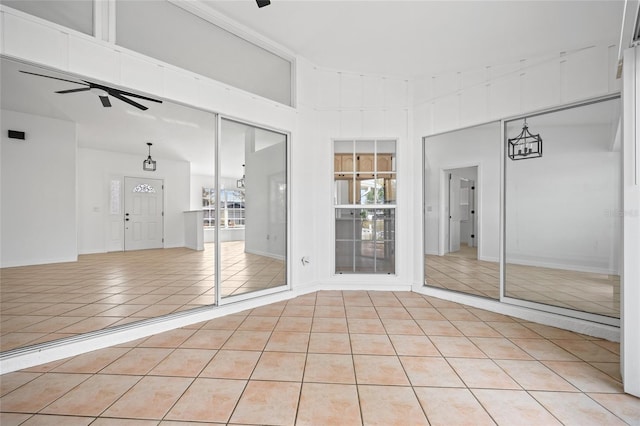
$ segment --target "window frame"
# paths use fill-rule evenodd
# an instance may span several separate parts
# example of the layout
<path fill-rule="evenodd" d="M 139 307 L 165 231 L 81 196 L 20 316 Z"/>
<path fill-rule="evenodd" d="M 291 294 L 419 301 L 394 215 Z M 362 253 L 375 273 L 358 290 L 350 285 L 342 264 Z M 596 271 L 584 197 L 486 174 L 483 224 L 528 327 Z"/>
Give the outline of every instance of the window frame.
<path fill-rule="evenodd" d="M 397 248 L 397 202 L 396 198 L 397 188 L 397 158 L 398 138 L 332 138 L 332 148 L 334 163 L 332 171 L 332 205 L 334 221 L 334 240 L 333 275 L 341 275 L 365 274 L 370 275 L 397 275 L 395 256 Z M 338 256 L 338 245 L 346 247 L 345 243 L 352 243 L 351 271 L 341 268 Z M 338 233 L 343 232 L 339 228 L 352 221 L 353 231 L 351 238 L 339 238 Z M 363 232 L 357 237 L 356 221 L 369 222 L 368 235 Z M 357 258 L 373 260 L 373 267 L 369 270 L 357 266 Z M 373 156 L 372 168 L 361 168 L 360 164 L 361 156 Z M 388 164 L 383 170 L 378 170 L 381 157 L 389 153 Z M 370 190 L 362 190 L 362 182 L 367 182 L 367 188 L 373 188 L 373 198 L 363 203 L 363 197 L 372 194 Z M 382 243 L 384 256 L 378 258 L 378 243 Z M 350 166 L 348 171 L 342 165 L 343 157 Z M 346 189 L 348 196 L 344 195 L 345 184 L 340 186 L 339 181 L 347 181 Z M 365 211 L 367 216 L 359 219 L 354 216 L 356 211 L 359 218 Z M 387 258 L 389 267 L 385 267 L 381 260 Z M 345 151 L 345 144 L 351 144 L 351 151 Z M 392 145 L 393 149 L 380 147 L 384 144 Z M 351 219 L 342 215 L 350 210 Z M 381 222 L 383 230 L 381 234 L 377 227 Z M 374 150 L 361 150 L 368 145 Z M 373 252 L 373 257 L 365 255 L 366 252 Z M 339 144 L 343 145 L 343 149 L 336 149 Z M 360 254 L 356 256 L 359 247 Z M 348 163 L 350 155 L 352 161 Z M 374 212 L 370 219 L 370 212 Z M 369 246 L 373 244 L 372 251 Z M 339 220 L 343 225 L 339 226 Z"/>
<path fill-rule="evenodd" d="M 204 229 L 215 229 L 216 225 L 216 216 L 215 212 L 217 207 L 220 207 L 221 217 L 223 216 L 223 212 L 226 212 L 227 219 L 224 221 L 224 225 L 220 229 L 244 229 L 246 224 L 244 197 L 244 188 L 232 189 L 222 188 L 218 191 L 214 188 L 202 186 L 202 191 L 202 209 L 204 213 L 203 223 Z M 237 192 L 242 194 L 240 201 L 237 199 L 229 199 L 229 195 Z M 229 203 L 236 203 L 236 201 L 243 204 L 239 207 L 229 207 Z M 233 212 L 233 217 L 229 218 L 228 212 Z M 208 199 L 204 194 L 209 194 Z M 236 217 L 236 213 L 241 216 Z M 204 202 L 208 202 L 207 206 Z"/>

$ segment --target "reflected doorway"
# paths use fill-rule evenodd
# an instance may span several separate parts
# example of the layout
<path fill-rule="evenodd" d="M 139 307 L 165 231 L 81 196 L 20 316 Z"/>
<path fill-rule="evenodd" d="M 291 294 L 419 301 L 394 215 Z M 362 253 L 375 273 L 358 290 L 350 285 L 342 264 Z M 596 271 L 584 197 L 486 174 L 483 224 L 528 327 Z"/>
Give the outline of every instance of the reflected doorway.
<path fill-rule="evenodd" d="M 162 248 L 164 243 L 163 228 L 163 210 L 164 188 L 163 181 L 159 179 L 124 177 L 124 244 L 125 250 L 136 250 Z"/>
<path fill-rule="evenodd" d="M 477 175 L 477 166 L 455 169 L 446 171 L 449 177 L 448 182 L 448 224 L 447 228 L 448 235 L 445 239 L 447 250 L 447 255 L 471 259 L 477 259 L 477 229 L 475 196 Z"/>

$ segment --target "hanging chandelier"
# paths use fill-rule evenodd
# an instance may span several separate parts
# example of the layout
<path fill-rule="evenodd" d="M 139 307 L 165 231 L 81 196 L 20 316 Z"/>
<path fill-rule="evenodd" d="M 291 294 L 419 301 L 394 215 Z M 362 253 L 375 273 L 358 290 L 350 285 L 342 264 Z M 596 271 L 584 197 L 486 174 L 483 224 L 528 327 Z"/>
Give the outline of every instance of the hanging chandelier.
<path fill-rule="evenodd" d="M 151 147 L 153 143 L 147 142 L 148 148 L 148 157 L 143 162 L 143 170 L 146 171 L 155 171 L 156 169 L 156 161 L 152 159 L 150 152 Z"/>
<path fill-rule="evenodd" d="M 519 160 L 533 158 L 537 158 L 542 156 L 542 139 L 539 134 L 534 135 L 529 132 L 527 123 L 525 117 L 523 127 L 521 133 L 514 138 L 508 139 L 508 156 L 513 160 Z"/>
<path fill-rule="evenodd" d="M 242 189 L 246 188 L 245 187 L 245 176 L 246 176 L 244 172 L 245 164 L 242 165 L 243 169 L 243 174 L 242 178 L 237 180 L 237 188 Z"/>

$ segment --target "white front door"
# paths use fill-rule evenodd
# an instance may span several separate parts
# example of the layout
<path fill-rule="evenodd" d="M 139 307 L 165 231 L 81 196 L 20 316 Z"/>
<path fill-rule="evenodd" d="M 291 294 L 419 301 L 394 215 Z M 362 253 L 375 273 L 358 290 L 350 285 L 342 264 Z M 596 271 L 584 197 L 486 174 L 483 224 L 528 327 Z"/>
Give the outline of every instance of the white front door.
<path fill-rule="evenodd" d="M 158 179 L 137 178 L 125 177 L 124 218 L 125 237 L 124 246 L 125 250 L 134 250 L 158 248 L 163 248 L 163 181 Z"/>

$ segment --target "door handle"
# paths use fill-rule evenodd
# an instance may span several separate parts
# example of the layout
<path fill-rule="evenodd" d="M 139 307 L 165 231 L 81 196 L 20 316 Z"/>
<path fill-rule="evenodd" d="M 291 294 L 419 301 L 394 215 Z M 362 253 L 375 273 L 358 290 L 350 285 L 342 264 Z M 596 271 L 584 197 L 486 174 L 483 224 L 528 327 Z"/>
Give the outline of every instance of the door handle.
<path fill-rule="evenodd" d="M 129 221 L 131 219 L 127 218 L 126 217 L 125 221 Z"/>

